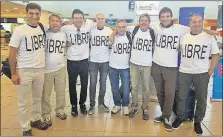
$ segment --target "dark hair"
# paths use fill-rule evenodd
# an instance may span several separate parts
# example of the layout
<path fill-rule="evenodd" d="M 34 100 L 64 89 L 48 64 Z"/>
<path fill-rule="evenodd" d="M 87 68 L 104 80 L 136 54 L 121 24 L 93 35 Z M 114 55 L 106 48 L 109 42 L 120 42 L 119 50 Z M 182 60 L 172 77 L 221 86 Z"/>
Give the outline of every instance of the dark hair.
<path fill-rule="evenodd" d="M 29 9 L 39 9 L 37 10 L 41 11 L 41 6 L 35 3 L 28 3 L 26 6 L 26 11 L 27 13 Z"/>
<path fill-rule="evenodd" d="M 150 16 L 149 14 L 145 13 L 143 14 L 141 14 L 139 18 L 139 22 L 142 17 L 147 17 L 149 21 L 151 21 Z"/>
<path fill-rule="evenodd" d="M 84 15 L 83 12 L 79 9 L 74 9 L 72 13 L 72 17 L 73 19 L 73 15 L 76 14 L 82 14 L 82 15 L 84 19 Z"/>
<path fill-rule="evenodd" d="M 172 11 L 170 8 L 166 7 L 165 7 L 161 9 L 159 13 L 159 19 L 162 13 L 170 13 L 171 17 L 173 16 Z"/>

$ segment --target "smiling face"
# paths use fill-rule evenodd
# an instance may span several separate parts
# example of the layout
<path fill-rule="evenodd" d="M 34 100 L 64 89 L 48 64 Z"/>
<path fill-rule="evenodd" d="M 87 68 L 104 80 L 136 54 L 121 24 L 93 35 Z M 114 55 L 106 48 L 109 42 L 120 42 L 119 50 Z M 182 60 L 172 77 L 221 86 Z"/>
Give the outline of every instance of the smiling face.
<path fill-rule="evenodd" d="M 191 16 L 189 25 L 191 29 L 191 32 L 195 34 L 198 34 L 202 32 L 203 28 L 203 24 L 202 17 L 199 15 L 195 15 Z"/>
<path fill-rule="evenodd" d="M 74 25 L 78 28 L 82 28 L 81 27 L 83 23 L 84 19 L 83 15 L 79 13 L 75 13 L 74 15 L 73 13 L 73 21 Z"/>
<path fill-rule="evenodd" d="M 120 35 L 124 35 L 126 31 L 127 26 L 125 22 L 123 21 L 119 21 L 121 22 L 117 22 L 116 26 L 117 30 L 117 33 Z"/>
<path fill-rule="evenodd" d="M 172 17 L 170 12 L 164 12 L 160 14 L 160 23 L 165 27 L 169 25 L 170 23 L 171 25 Z"/>
<path fill-rule="evenodd" d="M 39 9 L 28 9 L 27 14 L 27 20 L 28 24 L 33 25 L 31 26 L 36 26 L 38 23 L 40 19 L 40 16 L 41 14 Z"/>
<path fill-rule="evenodd" d="M 143 32 L 144 31 L 148 30 L 150 22 L 150 21 L 149 17 L 146 16 L 142 16 L 139 21 L 140 28 Z"/>
<path fill-rule="evenodd" d="M 56 32 L 60 29 L 61 25 L 61 23 L 62 23 L 60 18 L 54 15 L 52 17 L 51 15 L 49 22 L 50 30 L 54 32 Z"/>
<path fill-rule="evenodd" d="M 105 17 L 102 13 L 98 13 L 100 14 L 97 14 L 96 19 L 97 26 L 100 28 L 103 28 L 105 25 Z"/>

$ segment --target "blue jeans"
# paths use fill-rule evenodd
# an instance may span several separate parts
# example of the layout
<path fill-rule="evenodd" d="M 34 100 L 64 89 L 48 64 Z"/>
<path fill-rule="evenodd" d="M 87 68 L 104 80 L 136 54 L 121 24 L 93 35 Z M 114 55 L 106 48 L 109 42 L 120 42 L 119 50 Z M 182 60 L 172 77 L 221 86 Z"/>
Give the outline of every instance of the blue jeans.
<path fill-rule="evenodd" d="M 98 102 L 99 106 L 100 104 L 104 104 L 104 99 L 106 91 L 106 81 L 109 67 L 108 62 L 102 63 L 89 62 L 90 79 L 90 106 L 95 106 L 95 99 L 96 91 L 97 79 L 98 73 L 99 71 L 100 78 L 99 80 L 100 84 Z"/>
<path fill-rule="evenodd" d="M 113 97 L 114 102 L 115 106 L 128 106 L 129 102 L 130 83 L 130 73 L 129 68 L 127 69 L 117 69 L 110 67 L 109 68 L 109 75 L 111 86 Z M 121 84 L 123 88 L 123 91 L 121 92 L 120 93 L 119 80 L 121 77 Z"/>

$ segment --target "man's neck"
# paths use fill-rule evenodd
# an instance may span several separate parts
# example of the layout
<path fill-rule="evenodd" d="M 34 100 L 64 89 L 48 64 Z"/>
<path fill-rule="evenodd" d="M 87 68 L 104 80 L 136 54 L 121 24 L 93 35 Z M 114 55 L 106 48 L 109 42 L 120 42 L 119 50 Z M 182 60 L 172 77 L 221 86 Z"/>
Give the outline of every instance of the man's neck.
<path fill-rule="evenodd" d="M 190 34 L 193 35 L 197 35 L 201 33 L 202 33 L 202 29 L 201 31 L 191 31 Z"/>
<path fill-rule="evenodd" d="M 31 27 L 35 28 L 39 25 L 37 24 L 32 24 L 28 22 L 27 21 L 27 25 L 29 25 Z"/>

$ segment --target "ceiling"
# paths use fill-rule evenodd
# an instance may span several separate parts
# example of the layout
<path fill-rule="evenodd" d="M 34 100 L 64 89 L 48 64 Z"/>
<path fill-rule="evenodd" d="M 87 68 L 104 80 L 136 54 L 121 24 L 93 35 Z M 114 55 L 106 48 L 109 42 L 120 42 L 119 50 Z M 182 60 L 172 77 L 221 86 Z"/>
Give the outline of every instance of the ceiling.
<path fill-rule="evenodd" d="M 1 1 L 1 16 L 5 16 L 6 15 L 11 14 L 15 15 L 14 14 L 18 16 L 22 16 L 23 17 L 25 13 L 25 6 L 20 4 L 14 3 L 13 2 Z"/>

